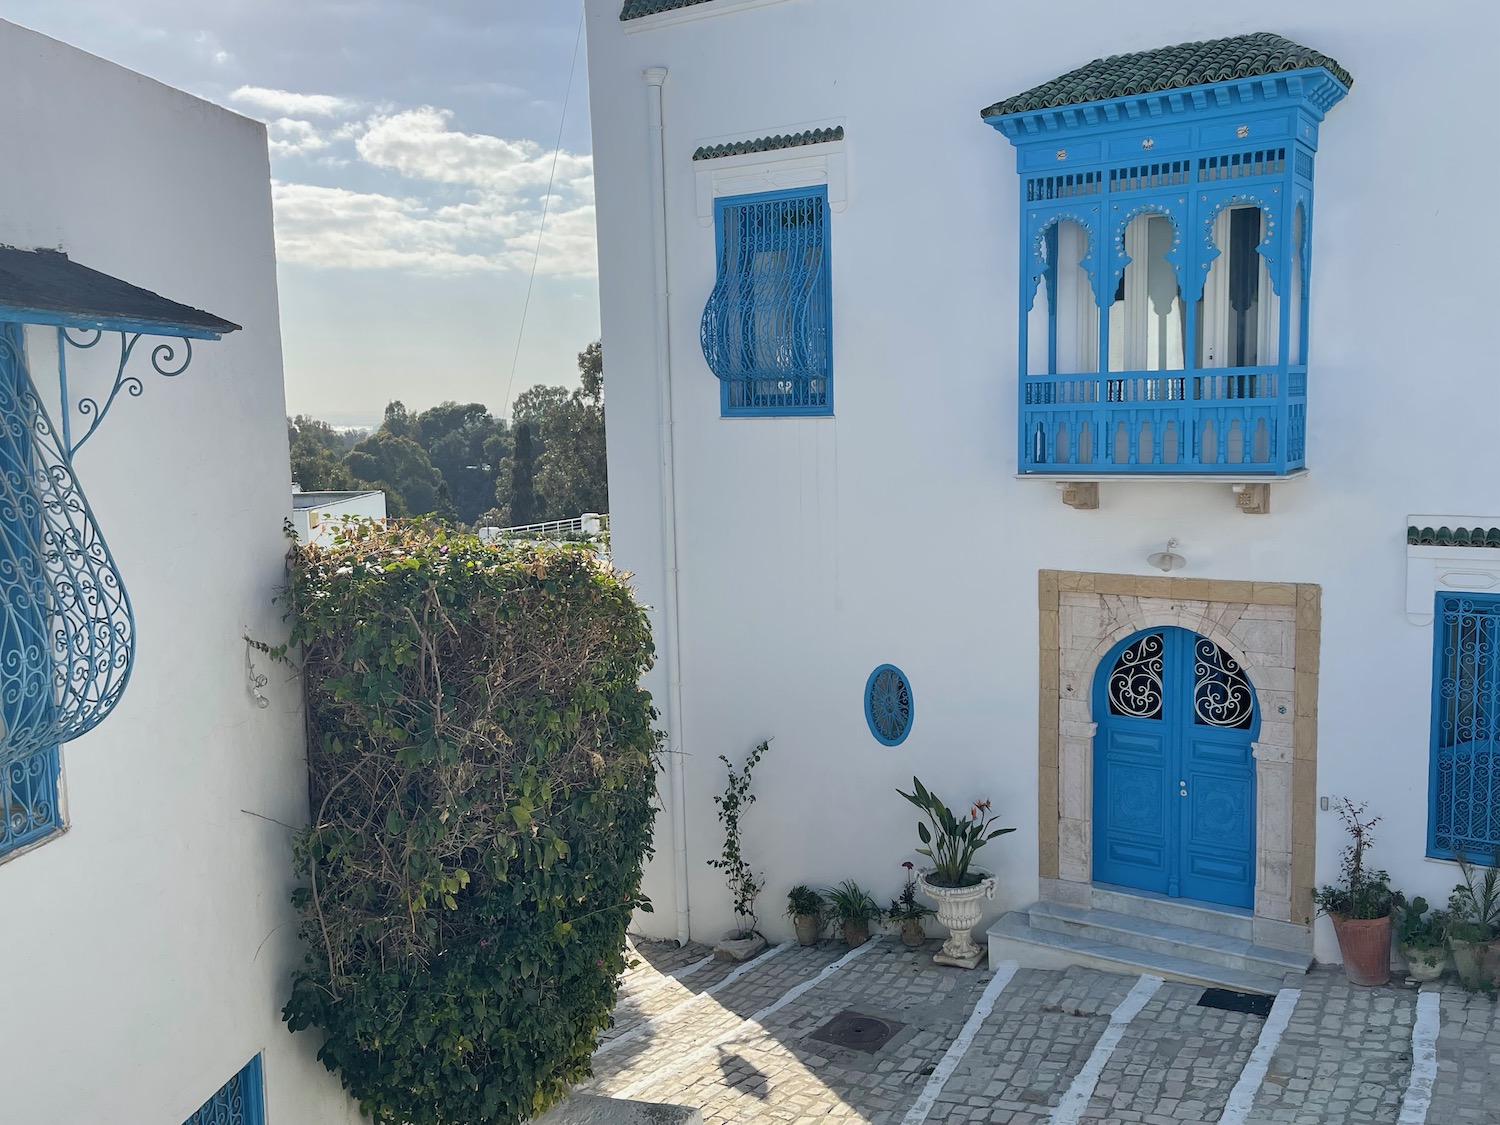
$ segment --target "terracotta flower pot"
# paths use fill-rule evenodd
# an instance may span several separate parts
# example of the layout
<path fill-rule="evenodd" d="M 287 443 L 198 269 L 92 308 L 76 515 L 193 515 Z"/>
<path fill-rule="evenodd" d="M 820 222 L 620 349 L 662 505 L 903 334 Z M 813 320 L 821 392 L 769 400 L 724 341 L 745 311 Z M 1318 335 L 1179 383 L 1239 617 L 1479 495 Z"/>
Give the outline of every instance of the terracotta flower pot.
<path fill-rule="evenodd" d="M 904 946 L 908 948 L 916 948 L 921 946 L 927 938 L 921 919 L 904 919 L 901 925 L 901 939 Z"/>
<path fill-rule="evenodd" d="M 851 948 L 864 944 L 869 938 L 868 922 L 862 921 L 846 921 L 841 922 L 841 930 L 844 942 Z"/>
<path fill-rule="evenodd" d="M 816 945 L 819 939 L 822 926 L 821 919 L 815 914 L 796 914 L 793 918 L 797 942 L 802 946 L 811 946 Z"/>
<path fill-rule="evenodd" d="M 1364 986 L 1376 986 L 1385 984 L 1389 981 L 1391 946 L 1391 921 L 1389 916 L 1375 919 L 1352 919 L 1332 913 L 1333 921 L 1347 979 L 1354 984 Z"/>
<path fill-rule="evenodd" d="M 998 879 L 990 875 L 983 875 L 978 883 L 971 886 L 956 888 L 937 886 L 929 881 L 930 872 L 925 870 L 917 880 L 922 893 L 936 902 L 938 921 L 949 929 L 950 935 L 940 952 L 934 955 L 934 962 L 966 968 L 976 968 L 986 953 L 970 939 L 970 933 L 982 918 L 984 900 L 993 900 Z"/>

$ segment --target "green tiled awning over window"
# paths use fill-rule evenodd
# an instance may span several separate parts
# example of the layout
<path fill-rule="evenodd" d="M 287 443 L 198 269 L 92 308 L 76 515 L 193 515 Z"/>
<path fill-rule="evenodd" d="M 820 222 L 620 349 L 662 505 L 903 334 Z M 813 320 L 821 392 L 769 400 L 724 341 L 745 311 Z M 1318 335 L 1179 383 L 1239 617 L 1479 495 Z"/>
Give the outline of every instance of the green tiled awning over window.
<path fill-rule="evenodd" d="M 1098 59 L 1050 81 L 1003 100 L 981 111 L 981 116 L 986 118 L 1255 77 L 1285 71 L 1324 67 L 1347 88 L 1353 86 L 1352 76 L 1331 57 L 1272 33 L 1257 33 L 1177 45 Z M 630 0 L 641 5 L 651 0 Z"/>
<path fill-rule="evenodd" d="M 807 130 L 793 134 L 781 134 L 709 146 L 700 146 L 693 154 L 693 161 L 711 160 L 723 157 L 780 150 L 844 140 L 844 126 Z"/>
<path fill-rule="evenodd" d="M 625 0 L 620 19 L 629 20 L 659 13 L 688 7 L 707 2 L 709 0 Z"/>
<path fill-rule="evenodd" d="M 1480 547 L 1500 549 L 1500 528 L 1479 526 L 1450 528 L 1446 526 L 1436 528 L 1411 525 L 1407 530 L 1407 544 L 1413 546 Z"/>

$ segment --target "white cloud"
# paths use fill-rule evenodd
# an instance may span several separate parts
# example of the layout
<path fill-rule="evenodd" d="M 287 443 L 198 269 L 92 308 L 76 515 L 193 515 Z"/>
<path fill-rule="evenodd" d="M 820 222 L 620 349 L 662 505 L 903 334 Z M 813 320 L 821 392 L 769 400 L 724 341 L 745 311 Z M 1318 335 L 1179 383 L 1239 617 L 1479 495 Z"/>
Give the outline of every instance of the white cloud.
<path fill-rule="evenodd" d="M 274 185 L 278 250 L 281 260 L 322 268 L 398 269 L 447 274 L 514 270 L 529 271 L 536 249 L 544 195 L 550 177 L 553 183 L 537 270 L 542 275 L 589 278 L 597 273 L 591 156 L 546 150 L 535 142 L 450 130 L 451 112 L 426 106 L 414 110 L 376 114 L 361 125 L 347 123 L 328 133 L 292 115 L 271 122 L 271 147 L 276 155 L 305 155 L 353 140 L 353 150 L 365 165 L 393 173 L 409 183 L 401 195 L 283 182 Z M 319 161 L 336 167 L 337 157 L 326 155 Z"/>
<path fill-rule="evenodd" d="M 245 85 L 236 89 L 229 95 L 230 100 L 273 115 L 300 118 L 311 116 L 318 117 L 346 116 L 358 109 L 358 103 L 344 98 L 322 94 L 304 94 L 262 87 Z"/>

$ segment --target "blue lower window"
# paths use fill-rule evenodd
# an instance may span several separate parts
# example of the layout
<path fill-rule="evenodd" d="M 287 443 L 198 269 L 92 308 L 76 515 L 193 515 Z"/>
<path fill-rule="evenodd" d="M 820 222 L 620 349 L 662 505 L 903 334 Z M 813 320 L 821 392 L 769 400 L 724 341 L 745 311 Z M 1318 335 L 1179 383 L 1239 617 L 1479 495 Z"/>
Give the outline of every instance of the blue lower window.
<path fill-rule="evenodd" d="M 44 838 L 60 828 L 61 822 L 58 795 L 59 756 L 56 748 L 5 764 L 0 779 L 0 800 L 3 804 L 4 822 L 0 826 L 0 856 Z"/>
<path fill-rule="evenodd" d="M 1430 787 L 1429 854 L 1445 859 L 1461 853 L 1485 862 L 1500 848 L 1500 595 L 1439 594 L 1434 619 L 1435 647 Z"/>
<path fill-rule="evenodd" d="M 263 1125 L 265 1121 L 261 1061 L 258 1055 L 228 1081 L 186 1121 L 183 1125 Z"/>

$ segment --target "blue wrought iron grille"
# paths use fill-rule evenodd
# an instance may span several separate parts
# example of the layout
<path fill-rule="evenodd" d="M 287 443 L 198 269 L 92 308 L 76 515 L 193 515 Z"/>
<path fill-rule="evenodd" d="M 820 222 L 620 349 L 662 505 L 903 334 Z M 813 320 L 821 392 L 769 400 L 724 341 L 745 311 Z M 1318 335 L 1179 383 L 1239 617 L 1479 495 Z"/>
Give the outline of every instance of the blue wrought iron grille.
<path fill-rule="evenodd" d="M 706 362 L 721 382 L 721 407 L 724 415 L 795 415 L 832 413 L 831 306 L 826 188 L 819 188 L 719 199 L 716 209 L 718 274 L 701 321 L 701 341 Z"/>
<path fill-rule="evenodd" d="M 58 796 L 59 755 L 56 747 L 7 763 L 0 772 L 0 809 L 5 817 L 0 829 L 0 855 L 28 845 L 49 835 L 62 825 Z"/>
<path fill-rule="evenodd" d="M 914 716 L 914 707 L 911 686 L 905 674 L 893 665 L 883 664 L 874 670 L 867 681 L 864 701 L 866 718 L 871 732 L 878 741 L 887 746 L 899 745 L 909 736 Z"/>
<path fill-rule="evenodd" d="M 191 1116 L 183 1125 L 264 1125 L 264 1106 L 261 1061 L 258 1055 L 228 1081 Z"/>
<path fill-rule="evenodd" d="M 118 571 L 74 475 L 72 463 L 36 391 L 25 362 L 22 326 L 0 323 L 0 596 L 0 712 L 5 728 L 0 743 L 0 766 L 7 767 L 8 800 L 24 792 L 34 810 L 40 808 L 46 770 L 33 771 L 34 759 L 99 724 L 116 703 L 128 680 L 133 656 L 133 627 L 130 608 Z M 11 766 L 27 764 L 25 778 L 19 786 Z M 50 771 L 55 806 L 55 758 Z"/>
<path fill-rule="evenodd" d="M 1435 643 L 1429 831 L 1429 853 L 1448 858 L 1460 851 L 1486 860 L 1500 844 L 1500 596 L 1439 594 L 1434 621 Z"/>

